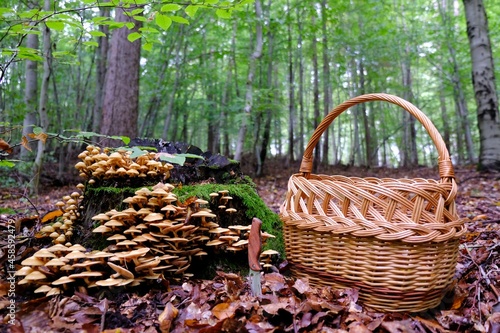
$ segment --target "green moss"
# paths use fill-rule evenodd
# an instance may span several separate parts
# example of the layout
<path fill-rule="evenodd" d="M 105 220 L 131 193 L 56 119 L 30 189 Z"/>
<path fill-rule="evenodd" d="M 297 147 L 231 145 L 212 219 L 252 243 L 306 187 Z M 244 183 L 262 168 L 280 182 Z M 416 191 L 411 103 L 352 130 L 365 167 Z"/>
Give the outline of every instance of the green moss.
<path fill-rule="evenodd" d="M 222 190 L 228 190 L 230 196 L 240 199 L 244 208 L 245 214 L 247 219 L 246 224 L 250 223 L 253 217 L 259 218 L 262 222 L 262 229 L 267 232 L 273 234 L 277 238 L 271 238 L 267 240 L 265 248 L 272 248 L 284 255 L 284 243 L 282 233 L 282 225 L 278 215 L 265 205 L 264 201 L 260 198 L 254 187 L 246 184 L 201 184 L 190 186 L 183 186 L 172 190 L 178 197 L 180 202 L 184 202 L 189 198 L 193 196 L 210 201 L 210 193 Z"/>

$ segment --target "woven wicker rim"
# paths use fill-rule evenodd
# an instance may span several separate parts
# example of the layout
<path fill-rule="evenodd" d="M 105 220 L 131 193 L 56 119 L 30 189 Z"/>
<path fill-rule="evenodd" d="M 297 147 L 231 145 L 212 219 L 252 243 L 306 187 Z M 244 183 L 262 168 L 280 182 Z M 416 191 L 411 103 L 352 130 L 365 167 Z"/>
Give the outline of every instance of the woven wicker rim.
<path fill-rule="evenodd" d="M 355 105 L 362 103 L 376 101 L 385 101 L 400 106 L 417 119 L 423 126 L 433 141 L 439 155 L 438 160 L 439 175 L 442 181 L 455 183 L 455 177 L 453 168 L 447 148 L 440 134 L 428 117 L 413 104 L 399 97 L 393 95 L 382 93 L 375 93 L 371 94 L 367 94 L 355 97 L 344 102 L 333 109 L 322 121 L 318 126 L 312 135 L 304 152 L 299 172 L 300 171 L 306 179 L 311 174 L 313 166 L 313 152 L 322 134 L 337 117 L 346 110 Z M 450 197 L 456 197 L 457 186 L 454 184 L 453 189 L 450 193 Z"/>

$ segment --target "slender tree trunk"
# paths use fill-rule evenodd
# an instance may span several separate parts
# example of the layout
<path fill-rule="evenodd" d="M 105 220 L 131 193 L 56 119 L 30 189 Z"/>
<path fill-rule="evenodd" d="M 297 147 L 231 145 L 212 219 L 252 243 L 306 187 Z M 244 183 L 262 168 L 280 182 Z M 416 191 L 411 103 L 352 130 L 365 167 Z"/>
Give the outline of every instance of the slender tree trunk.
<path fill-rule="evenodd" d="M 328 52 L 329 51 L 328 44 L 328 37 L 329 33 L 327 30 L 327 0 L 322 0 L 321 5 L 322 33 L 322 41 L 323 75 L 323 113 L 325 117 L 330 112 L 331 104 L 331 91 L 330 74 L 330 70 Z M 322 136 L 323 136 L 322 162 L 324 165 L 328 165 L 328 160 L 330 140 L 329 135 L 330 130 L 331 129 L 327 128 Z"/>
<path fill-rule="evenodd" d="M 295 104 L 295 77 L 294 72 L 293 57 L 294 49 L 292 46 L 292 28 L 291 26 L 293 23 L 291 19 L 290 1 L 287 0 L 287 6 L 289 9 L 287 13 L 288 22 L 287 27 L 288 58 L 288 73 L 289 105 L 288 109 L 289 113 L 288 122 L 288 154 L 287 161 L 288 165 L 294 162 L 294 129 L 296 113 Z"/>
<path fill-rule="evenodd" d="M 270 137 L 270 131 L 272 119 L 273 91 L 274 93 L 273 80 L 274 64 L 273 60 L 274 44 L 274 33 L 271 24 L 269 24 L 268 29 L 267 38 L 268 52 L 267 57 L 268 63 L 266 77 L 267 81 L 266 83 L 268 91 L 266 103 L 264 125 L 261 143 L 257 145 L 256 156 L 257 161 L 256 176 L 259 177 L 263 175 L 264 165 L 266 160 Z M 267 7 L 269 11 L 271 3 L 270 0 Z M 269 17 L 269 13 L 267 10 L 267 17 Z M 293 159 L 293 152 L 292 157 Z"/>
<path fill-rule="evenodd" d="M 467 33 L 469 40 L 472 63 L 472 79 L 477 107 L 477 115 L 480 138 L 480 142 L 479 169 L 491 169 L 500 170 L 500 119 L 497 93 L 496 89 L 494 65 L 488 29 L 488 23 L 484 5 L 482 0 L 464 0 L 465 13 L 467 24 Z"/>
<path fill-rule="evenodd" d="M 418 156 L 416 143 L 416 139 L 415 118 L 407 112 L 403 112 L 403 119 L 404 132 L 403 143 L 403 149 L 404 153 L 403 164 L 404 167 L 418 166 Z M 409 102 L 413 102 L 412 83 L 412 77 L 409 56 L 409 49 L 404 52 L 406 56 L 401 65 L 402 73 L 402 81 L 404 89 L 403 98 Z"/>
<path fill-rule="evenodd" d="M 51 41 L 50 30 L 45 24 L 42 31 L 43 41 L 43 55 L 44 59 L 43 64 L 43 75 L 41 85 L 38 111 L 40 120 L 40 126 L 45 133 L 48 129 L 49 123 L 48 117 L 47 106 L 49 82 L 51 71 L 51 63 L 52 59 L 51 50 Z M 40 183 L 40 179 L 43 165 L 43 161 L 45 146 L 45 139 L 39 138 L 38 143 L 38 147 L 34 165 L 34 170 L 33 189 L 35 193 L 38 193 Z M 44 10 L 49 11 L 51 6 L 51 0 L 44 0 Z"/>
<path fill-rule="evenodd" d="M 262 9 L 260 0 L 255 0 L 256 27 L 255 42 L 255 48 L 249 59 L 249 67 L 246 85 L 245 105 L 243 111 L 243 115 L 236 145 L 236 150 L 234 158 L 236 160 L 241 160 L 247 129 L 247 119 L 251 114 L 253 103 L 253 81 L 257 59 L 261 58 L 263 45 L 262 38 Z"/>
<path fill-rule="evenodd" d="M 139 90 L 140 56 L 141 40 L 139 39 L 131 43 L 127 38 L 128 34 L 136 31 L 140 28 L 141 23 L 124 14 L 124 9 L 117 7 L 115 20 L 118 22 L 132 22 L 136 25 L 130 30 L 125 27 L 114 30 L 111 38 L 108 56 L 108 66 L 106 74 L 103 104 L 103 117 L 101 130 L 102 134 L 111 135 L 127 136 L 132 139 L 137 137 L 138 125 Z M 116 140 L 104 140 L 104 144 L 110 146 L 122 144 Z"/>
<path fill-rule="evenodd" d="M 109 26 L 105 25 L 99 25 L 99 31 L 107 35 L 98 37 L 98 46 L 96 50 L 96 83 L 94 95 L 94 104 L 92 122 L 92 131 L 95 133 L 99 133 L 101 128 L 104 84 L 106 75 L 107 55 L 109 47 L 109 41 L 108 37 L 109 33 Z M 110 15 L 109 9 L 105 7 L 100 7 L 100 17 L 109 17 Z M 96 138 L 94 138 L 93 142 L 97 142 Z"/>
<path fill-rule="evenodd" d="M 317 45 L 316 35 L 314 29 L 311 35 L 312 43 L 313 79 L 313 111 L 314 109 L 313 118 L 314 116 L 313 124 L 315 130 L 321 121 L 320 116 L 319 90 L 319 70 L 318 66 Z M 314 152 L 313 161 L 313 172 L 318 174 L 318 170 L 321 159 L 320 145 L 319 142 Z M 313 26 L 316 24 L 315 13 L 312 14 L 311 22 Z"/>
<path fill-rule="evenodd" d="M 298 156 L 303 156 L 305 147 L 304 136 L 305 119 L 304 110 L 304 62 L 302 49 L 304 48 L 302 33 L 302 16 L 299 9 L 299 6 L 297 6 L 297 14 L 296 12 L 297 20 L 298 39 L 297 42 L 298 48 L 297 52 L 299 72 L 298 92 L 299 116 L 299 126 L 298 133 L 299 131 L 298 148 Z"/>
<path fill-rule="evenodd" d="M 172 85 L 170 93 L 168 97 L 169 98 L 167 103 L 166 110 L 166 114 L 162 133 L 162 137 L 164 140 L 168 140 L 167 134 L 171 121 L 173 112 L 173 108 L 181 76 L 182 72 L 181 67 L 182 63 L 181 58 L 181 47 L 184 43 L 183 34 L 181 30 L 180 40 L 177 41 L 175 61 L 175 77 L 173 85 Z"/>
<path fill-rule="evenodd" d="M 37 116 L 36 118 L 37 111 L 38 85 L 37 62 L 32 60 L 26 60 L 25 77 L 25 83 L 24 102 L 26 110 L 23 122 L 23 127 L 22 136 L 29 139 L 28 134 L 33 133 L 33 127 L 37 121 Z M 28 34 L 26 38 L 26 47 L 38 50 L 39 44 L 38 35 L 34 34 Z M 20 157 L 23 160 L 28 160 L 30 151 L 21 146 Z M 31 9 L 37 8 L 37 1 L 29 1 L 27 6 Z M 35 149 L 36 143 L 28 144 L 31 150 Z"/>

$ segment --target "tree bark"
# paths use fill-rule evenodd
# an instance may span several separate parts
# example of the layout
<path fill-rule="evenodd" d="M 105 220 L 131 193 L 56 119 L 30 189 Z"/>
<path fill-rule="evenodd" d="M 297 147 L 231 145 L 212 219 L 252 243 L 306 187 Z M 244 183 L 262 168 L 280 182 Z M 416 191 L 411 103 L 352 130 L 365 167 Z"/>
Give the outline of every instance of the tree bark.
<path fill-rule="evenodd" d="M 292 46 L 292 31 L 291 26 L 293 23 L 291 19 L 290 10 L 288 10 L 287 13 L 288 20 L 287 29 L 288 57 L 288 89 L 289 105 L 288 109 L 289 113 L 288 126 L 288 154 L 287 161 L 288 165 L 294 162 L 294 130 L 296 110 L 295 105 L 295 80 L 293 58 L 294 49 Z M 287 7 L 290 8 L 290 1 L 288 0 L 287 3 Z"/>
<path fill-rule="evenodd" d="M 325 117 L 330 112 L 331 104 L 331 93 L 330 74 L 330 70 L 328 52 L 329 51 L 328 44 L 328 36 L 329 32 L 327 30 L 327 0 L 322 0 L 321 5 L 322 34 L 322 40 L 323 80 L 323 113 Z M 322 163 L 327 166 L 329 160 L 328 157 L 330 141 L 329 134 L 330 130 L 328 127 L 323 134 Z"/>
<path fill-rule="evenodd" d="M 314 29 L 311 36 L 312 42 L 312 49 L 313 57 L 312 55 L 313 67 L 313 103 L 314 117 L 313 124 L 315 130 L 320 122 L 320 115 L 319 92 L 319 73 L 317 51 L 317 44 L 316 35 Z M 320 145 L 319 142 L 315 149 L 313 159 L 313 172 L 318 174 L 318 170 L 321 159 Z M 312 14 L 311 22 L 313 26 L 316 24 L 315 13 Z"/>
<path fill-rule="evenodd" d="M 467 26 L 467 34 L 469 41 L 472 64 L 472 79 L 477 107 L 477 116 L 480 138 L 480 142 L 479 169 L 491 169 L 500 170 L 500 120 L 497 91 L 496 90 L 494 66 L 488 28 L 488 23 L 484 5 L 482 0 L 464 0 L 465 13 Z"/>
<path fill-rule="evenodd" d="M 42 31 L 43 41 L 43 55 L 44 59 L 43 66 L 43 75 L 41 84 L 39 104 L 38 110 L 40 121 L 40 126 L 45 133 L 47 131 L 49 124 L 47 106 L 49 82 L 51 73 L 51 63 L 52 59 L 51 50 L 51 41 L 50 30 L 45 24 Z M 37 194 L 38 192 L 43 164 L 43 160 L 45 147 L 45 139 L 39 138 L 37 152 L 33 168 L 34 173 L 33 184 L 33 191 Z M 50 10 L 51 0 L 44 0 L 44 10 L 48 11 Z"/>
<path fill-rule="evenodd" d="M 136 137 L 138 128 L 139 86 L 140 55 L 141 39 L 135 40 L 132 44 L 127 38 L 130 32 L 136 32 L 140 28 L 141 23 L 126 15 L 122 8 L 117 8 L 115 18 L 116 22 L 132 22 L 136 24 L 133 29 L 129 30 L 125 27 L 117 29 L 112 34 L 108 56 L 108 66 L 106 74 L 105 85 L 102 113 L 103 117 L 101 130 L 102 134 L 109 135 L 129 136 L 132 139 Z M 114 146 L 122 144 L 117 140 L 104 140 L 103 144 L 109 146 Z"/>
<path fill-rule="evenodd" d="M 37 62 L 32 60 L 26 60 L 25 75 L 25 83 L 24 102 L 26 110 L 23 122 L 23 127 L 22 136 L 29 139 L 28 134 L 32 133 L 33 127 L 36 123 L 38 88 L 38 79 Z M 28 34 L 26 38 L 26 47 L 37 50 L 39 47 L 38 35 L 34 34 Z M 21 160 L 29 160 L 30 151 L 21 146 L 20 156 Z M 27 6 L 31 9 L 36 8 L 38 2 L 34 1 L 29 1 Z M 28 145 L 32 150 L 36 147 L 36 142 Z"/>
<path fill-rule="evenodd" d="M 238 135 L 238 139 L 236 145 L 236 150 L 234 159 L 239 161 L 241 160 L 247 129 L 247 119 L 251 114 L 253 103 L 253 81 L 255 73 L 256 61 L 261 57 L 263 44 L 262 39 L 262 9 L 260 0 L 256 0 L 255 3 L 256 25 L 255 44 L 254 50 L 250 57 L 248 74 L 246 84 L 245 105 L 243 111 L 241 123 Z"/>
<path fill-rule="evenodd" d="M 92 122 L 92 131 L 95 133 L 99 133 L 101 128 L 104 84 L 106 73 L 107 55 L 109 47 L 109 38 L 108 40 L 109 28 L 107 25 L 99 25 L 99 31 L 107 35 L 105 36 L 98 37 L 98 46 L 96 50 L 96 85 L 94 95 L 94 103 Z M 110 13 L 108 8 L 102 7 L 99 15 L 103 17 L 109 17 Z M 95 137 L 92 141 L 96 142 Z"/>

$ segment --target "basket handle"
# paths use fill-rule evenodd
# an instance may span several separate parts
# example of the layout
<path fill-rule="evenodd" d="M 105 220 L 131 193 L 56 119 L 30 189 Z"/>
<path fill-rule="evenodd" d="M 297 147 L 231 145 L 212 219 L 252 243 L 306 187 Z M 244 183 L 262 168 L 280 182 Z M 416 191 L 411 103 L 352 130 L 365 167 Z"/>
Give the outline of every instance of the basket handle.
<path fill-rule="evenodd" d="M 455 178 L 453 167 L 450 158 L 449 153 L 443 140 L 439 132 L 427 116 L 411 103 L 399 97 L 393 95 L 382 93 L 373 93 L 359 96 L 350 99 L 335 107 L 322 121 L 318 126 L 312 135 L 304 152 L 300 168 L 300 172 L 307 178 L 311 174 L 313 166 L 313 159 L 312 157 L 313 151 L 323 133 L 333 121 L 337 117 L 344 111 L 355 105 L 366 102 L 377 101 L 386 101 L 399 106 L 403 108 L 418 120 L 424 127 L 431 138 L 438 151 L 438 164 L 440 179 L 445 182 L 450 181 Z"/>

